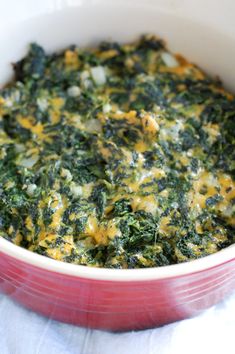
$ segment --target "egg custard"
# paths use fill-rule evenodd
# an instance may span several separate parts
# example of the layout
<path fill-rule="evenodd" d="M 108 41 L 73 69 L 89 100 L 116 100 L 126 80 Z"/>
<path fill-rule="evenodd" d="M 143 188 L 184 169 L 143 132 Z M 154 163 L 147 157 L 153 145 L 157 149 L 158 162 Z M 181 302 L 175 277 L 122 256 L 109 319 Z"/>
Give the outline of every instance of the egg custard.
<path fill-rule="evenodd" d="M 26 57 L 14 65 L 15 79 L 0 91 L 0 235 L 15 244 L 42 255 L 61 261 L 82 265 L 112 268 L 136 268 L 161 266 L 188 261 L 211 254 L 235 242 L 235 97 L 224 90 L 219 79 L 213 79 L 181 56 L 170 53 L 162 40 L 147 34 L 134 43 L 121 45 L 117 43 L 102 42 L 97 48 L 83 49 L 72 46 L 59 53 L 46 54 L 42 47 L 32 43 Z"/>

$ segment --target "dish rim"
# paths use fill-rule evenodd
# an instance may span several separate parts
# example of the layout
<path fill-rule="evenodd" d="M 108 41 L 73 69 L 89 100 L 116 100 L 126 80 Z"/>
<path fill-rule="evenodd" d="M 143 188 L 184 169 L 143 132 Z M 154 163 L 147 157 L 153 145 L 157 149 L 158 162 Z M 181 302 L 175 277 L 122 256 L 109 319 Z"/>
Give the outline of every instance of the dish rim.
<path fill-rule="evenodd" d="M 101 268 L 82 265 L 78 265 L 49 258 L 43 255 L 40 255 L 16 245 L 5 239 L 0 236 L 0 253 L 4 254 L 19 261 L 46 271 L 79 278 L 101 281 L 124 282 L 132 281 L 132 282 L 156 280 L 161 280 L 189 275 L 194 273 L 198 273 L 222 265 L 231 261 L 235 260 L 235 244 L 228 247 L 213 254 L 194 260 L 182 263 L 165 266 L 148 268 L 123 269 Z"/>

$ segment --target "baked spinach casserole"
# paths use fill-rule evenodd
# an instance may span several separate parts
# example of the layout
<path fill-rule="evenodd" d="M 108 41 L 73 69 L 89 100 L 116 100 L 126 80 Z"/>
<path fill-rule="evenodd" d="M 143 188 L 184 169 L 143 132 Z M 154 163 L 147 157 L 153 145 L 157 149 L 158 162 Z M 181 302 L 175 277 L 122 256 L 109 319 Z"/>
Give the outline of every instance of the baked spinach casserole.
<path fill-rule="evenodd" d="M 72 46 L 61 52 L 46 54 L 43 48 L 33 42 L 26 57 L 14 64 L 15 80 L 0 90 L 0 235 L 11 242 L 39 254 L 69 263 L 106 268 L 135 268 L 163 266 L 193 260 L 216 252 L 235 242 L 235 100 L 233 95 L 224 90 L 219 79 L 213 79 L 180 55 L 170 53 L 161 39 L 151 35 L 145 35 L 134 43 L 121 45 L 117 43 L 103 42 L 96 48 L 84 49 Z"/>

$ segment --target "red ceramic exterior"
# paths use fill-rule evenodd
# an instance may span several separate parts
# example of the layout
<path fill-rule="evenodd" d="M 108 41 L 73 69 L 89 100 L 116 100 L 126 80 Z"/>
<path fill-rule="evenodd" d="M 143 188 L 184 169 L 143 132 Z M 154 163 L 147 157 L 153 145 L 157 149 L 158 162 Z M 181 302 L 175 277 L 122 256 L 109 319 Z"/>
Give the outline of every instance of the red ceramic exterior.
<path fill-rule="evenodd" d="M 216 303 L 235 288 L 235 259 L 206 270 L 186 275 L 164 279 L 143 281 L 107 281 L 86 279 L 53 272 L 30 265 L 0 252 L 0 289 L 25 306 L 44 315 L 57 320 L 87 327 L 118 331 L 147 328 L 161 325 L 196 315 L 203 310 Z"/>

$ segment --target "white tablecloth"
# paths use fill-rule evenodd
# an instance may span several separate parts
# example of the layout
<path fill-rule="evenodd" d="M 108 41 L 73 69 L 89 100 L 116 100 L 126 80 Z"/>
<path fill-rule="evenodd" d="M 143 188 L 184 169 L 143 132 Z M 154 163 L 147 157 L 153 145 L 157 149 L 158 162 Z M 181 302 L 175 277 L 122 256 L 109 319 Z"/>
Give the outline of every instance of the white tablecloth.
<path fill-rule="evenodd" d="M 118 333 L 117 334 L 95 330 L 89 330 L 70 325 L 64 324 L 45 318 L 25 309 L 13 302 L 7 296 L 0 294 L 0 354 L 205 354 L 209 353 L 218 354 L 235 354 L 235 294 L 229 297 L 219 304 L 209 309 L 199 316 L 192 319 L 182 321 L 154 329 L 136 332 Z"/>

